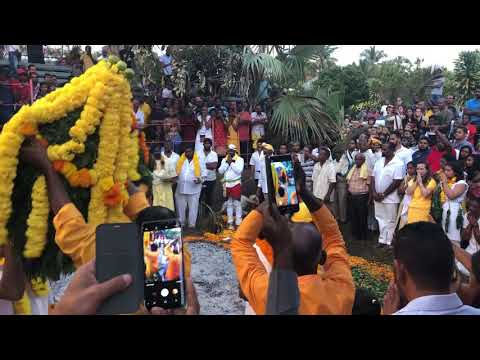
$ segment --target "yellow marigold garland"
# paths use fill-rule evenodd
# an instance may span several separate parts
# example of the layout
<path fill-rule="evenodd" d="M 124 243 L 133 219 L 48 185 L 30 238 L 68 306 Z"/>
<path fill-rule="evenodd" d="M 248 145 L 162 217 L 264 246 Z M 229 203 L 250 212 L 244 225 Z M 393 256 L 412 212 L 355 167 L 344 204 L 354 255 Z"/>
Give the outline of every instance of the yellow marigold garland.
<path fill-rule="evenodd" d="M 27 220 L 26 242 L 23 251 L 24 258 L 36 258 L 40 257 L 47 243 L 48 219 L 50 208 L 45 177 L 42 175 L 37 178 L 33 186 L 32 193 L 32 209 Z"/>

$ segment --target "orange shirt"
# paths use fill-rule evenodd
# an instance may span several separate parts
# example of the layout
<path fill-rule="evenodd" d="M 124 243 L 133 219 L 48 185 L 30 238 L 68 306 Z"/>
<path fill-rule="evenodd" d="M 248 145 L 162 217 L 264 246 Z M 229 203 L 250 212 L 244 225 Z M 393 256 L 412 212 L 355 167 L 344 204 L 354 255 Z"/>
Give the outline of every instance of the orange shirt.
<path fill-rule="evenodd" d="M 300 296 L 299 314 L 308 315 L 346 315 L 351 314 L 355 292 L 355 288 L 344 242 L 337 223 L 328 209 L 324 206 L 312 214 L 314 223 L 322 236 L 324 249 L 328 255 L 322 273 L 303 276 L 298 277 Z M 260 212 L 253 210 L 244 220 L 236 232 L 231 245 L 232 256 L 242 290 L 255 312 L 260 315 L 265 314 L 266 308 L 269 275 L 258 257 L 253 244 L 257 244 L 270 262 L 272 251 L 269 255 L 268 247 L 262 241 L 257 239 L 263 224 L 263 217 Z"/>
<path fill-rule="evenodd" d="M 93 259 L 95 254 L 96 227 L 85 222 L 83 216 L 78 210 L 73 203 L 68 203 L 60 209 L 53 221 L 56 232 L 55 241 L 63 253 L 71 257 L 74 263 L 77 268 Z M 138 192 L 131 196 L 127 205 L 124 210 L 125 215 L 133 221 L 139 212 L 149 206 L 148 202 L 143 192 Z M 184 246 L 185 273 L 186 277 L 190 277 L 190 264 L 191 257 L 186 244 Z"/>

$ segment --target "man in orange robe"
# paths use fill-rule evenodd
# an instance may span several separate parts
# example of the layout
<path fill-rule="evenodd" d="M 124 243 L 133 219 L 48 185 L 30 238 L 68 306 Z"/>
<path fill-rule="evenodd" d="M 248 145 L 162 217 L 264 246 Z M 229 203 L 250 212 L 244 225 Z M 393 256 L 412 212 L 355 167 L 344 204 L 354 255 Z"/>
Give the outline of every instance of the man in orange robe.
<path fill-rule="evenodd" d="M 316 315 L 325 314 L 351 314 L 355 293 L 355 289 L 344 241 L 337 224 L 329 210 L 305 188 L 305 177 L 302 168 L 296 163 L 298 193 L 310 211 L 314 225 L 302 223 L 291 224 L 293 236 L 294 256 L 294 264 L 297 275 L 300 294 L 300 304 L 298 313 Z M 263 214 L 257 210 L 253 210 L 244 220 L 235 235 L 231 245 L 232 256 L 242 291 L 255 313 L 260 315 L 265 314 L 266 309 L 269 274 L 259 258 L 256 250 L 253 246 L 259 237 L 263 226 Z M 317 271 L 318 265 L 323 265 L 323 271 L 320 275 Z M 260 240 L 257 244 L 263 244 Z"/>

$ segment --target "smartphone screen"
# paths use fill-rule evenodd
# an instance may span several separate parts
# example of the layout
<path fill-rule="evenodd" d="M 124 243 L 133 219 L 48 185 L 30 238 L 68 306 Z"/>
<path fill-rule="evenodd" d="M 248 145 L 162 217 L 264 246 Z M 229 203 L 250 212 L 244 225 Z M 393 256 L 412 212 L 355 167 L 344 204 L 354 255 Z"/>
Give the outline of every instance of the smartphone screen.
<path fill-rule="evenodd" d="M 173 221 L 144 223 L 142 226 L 144 253 L 145 269 L 145 284 L 144 288 L 145 298 L 145 305 L 148 310 L 153 307 L 172 308 L 185 307 L 185 290 L 184 273 L 182 233 L 181 228 L 175 220 Z"/>
<path fill-rule="evenodd" d="M 271 156 L 267 162 L 269 162 L 270 166 L 267 165 L 267 171 L 269 179 L 269 192 L 271 201 L 275 203 L 281 213 L 288 213 L 297 212 L 299 209 L 299 201 L 297 196 L 294 172 L 294 166 L 292 158 L 290 154 L 286 155 Z"/>

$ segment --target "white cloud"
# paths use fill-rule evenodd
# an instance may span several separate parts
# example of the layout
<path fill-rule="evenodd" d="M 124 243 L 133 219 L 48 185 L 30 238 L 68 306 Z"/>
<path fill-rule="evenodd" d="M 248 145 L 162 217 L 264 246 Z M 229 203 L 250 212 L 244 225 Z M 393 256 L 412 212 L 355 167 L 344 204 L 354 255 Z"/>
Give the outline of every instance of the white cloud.
<path fill-rule="evenodd" d="M 480 45 L 375 45 L 377 50 L 383 50 L 388 56 L 387 60 L 400 56 L 406 57 L 413 62 L 418 57 L 424 60 L 423 66 L 439 65 L 444 66 L 453 71 L 454 66 L 454 61 L 458 56 L 461 51 L 480 49 Z M 338 65 L 344 66 L 353 62 L 357 63 L 363 50 L 368 48 L 373 45 L 340 45 L 337 50 L 333 53 L 333 57 L 338 59 Z"/>

